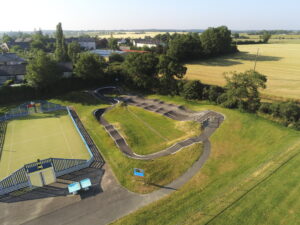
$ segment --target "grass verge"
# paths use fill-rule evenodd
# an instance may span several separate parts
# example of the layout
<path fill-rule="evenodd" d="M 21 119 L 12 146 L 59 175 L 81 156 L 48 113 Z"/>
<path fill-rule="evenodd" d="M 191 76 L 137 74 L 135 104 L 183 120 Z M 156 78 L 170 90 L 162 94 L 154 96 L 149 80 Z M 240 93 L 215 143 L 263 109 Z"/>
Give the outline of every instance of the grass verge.
<path fill-rule="evenodd" d="M 120 151 L 105 130 L 94 117 L 92 113 L 96 109 L 108 107 L 108 105 L 102 103 L 92 97 L 87 93 L 77 92 L 59 98 L 53 99 L 51 101 L 59 104 L 73 106 L 78 114 L 85 127 L 97 145 L 106 161 L 111 167 L 115 175 L 121 184 L 131 191 L 142 193 L 147 193 L 159 188 L 155 185 L 166 185 L 178 177 L 191 167 L 191 166 L 200 156 L 202 152 L 201 144 L 195 144 L 182 150 L 176 154 L 149 161 L 137 160 L 126 157 Z M 133 168 L 140 168 L 145 170 L 147 184 L 133 177 Z"/>
<path fill-rule="evenodd" d="M 202 110 L 211 109 L 222 113 L 226 116 L 226 120 L 211 138 L 212 148 L 212 154 L 200 172 L 196 175 L 178 191 L 115 222 L 114 225 L 129 225 L 145 224 L 149 225 L 184 224 L 273 224 L 297 224 L 300 220 L 299 208 L 300 202 L 296 200 L 300 194 L 300 183 L 298 167 L 299 163 L 300 142 L 299 138 L 300 132 L 286 128 L 252 114 L 242 113 L 235 110 L 225 109 L 217 106 L 200 104 L 202 102 L 192 101 L 187 102 L 178 97 L 149 96 L 178 104 L 182 104 L 194 110 Z"/>

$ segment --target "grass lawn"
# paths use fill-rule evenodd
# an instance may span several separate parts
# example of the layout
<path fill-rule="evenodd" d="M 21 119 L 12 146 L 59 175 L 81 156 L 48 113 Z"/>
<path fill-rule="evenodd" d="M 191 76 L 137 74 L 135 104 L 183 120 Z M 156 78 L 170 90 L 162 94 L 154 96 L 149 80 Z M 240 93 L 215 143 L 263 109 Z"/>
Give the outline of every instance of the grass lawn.
<path fill-rule="evenodd" d="M 263 94 L 281 97 L 299 99 L 300 97 L 300 44 L 261 44 L 259 45 L 243 45 L 237 46 L 241 53 L 206 60 L 196 61 L 187 65 L 188 69 L 187 74 L 187 79 L 199 79 L 204 83 L 220 85 L 225 85 L 225 80 L 222 73 L 226 72 L 235 71 L 242 72 L 246 70 L 253 69 L 255 57 L 259 47 L 259 56 L 257 61 L 256 70 L 260 72 L 268 77 L 267 89 L 263 91 Z"/>
<path fill-rule="evenodd" d="M 104 117 L 120 131 L 122 135 L 126 140 L 128 144 L 136 154 L 144 155 L 160 151 L 178 142 L 200 134 L 200 126 L 198 123 L 189 121 L 176 121 L 159 114 L 134 106 L 123 106 L 120 104 L 106 113 Z"/>
<path fill-rule="evenodd" d="M 227 109 L 212 105 L 205 105 L 200 102 L 192 101 L 187 102 L 179 97 L 160 97 L 162 100 L 184 105 L 195 110 L 211 109 L 222 113 L 226 116 L 226 120 L 211 138 L 212 154 L 200 172 L 196 175 L 178 191 L 115 222 L 114 225 L 130 225 L 145 224 L 149 225 L 184 224 L 226 224 L 230 225 L 251 224 L 267 224 L 271 225 L 282 224 L 298 224 L 300 220 L 300 202 L 298 198 L 300 194 L 299 164 L 300 158 L 300 132 L 289 129 L 254 115 Z M 149 96 L 157 98 L 160 96 Z"/>
<path fill-rule="evenodd" d="M 0 180 L 28 163 L 34 162 L 38 159 L 57 158 L 82 159 L 89 159 L 89 154 L 74 126 L 71 119 L 66 111 L 57 111 L 57 112 L 38 114 L 33 114 L 29 116 L 16 119 L 9 121 L 7 127 L 2 155 L 0 165 Z"/>
<path fill-rule="evenodd" d="M 166 185 L 185 172 L 200 156 L 202 152 L 202 144 L 195 144 L 186 148 L 175 154 L 153 160 L 146 161 L 142 160 L 137 160 L 126 157 L 121 152 L 116 146 L 112 139 L 94 117 L 92 113 L 96 109 L 108 107 L 109 106 L 97 100 L 86 93 L 82 93 L 76 92 L 50 101 L 59 104 L 73 106 L 78 114 L 85 127 L 100 150 L 103 156 L 112 169 L 115 175 L 121 184 L 130 190 L 141 193 L 148 193 L 158 188 L 154 185 Z M 133 176 L 133 168 L 140 168 L 145 170 L 146 180 L 149 184 L 145 184 Z M 138 132 L 141 130 L 135 130 Z"/>

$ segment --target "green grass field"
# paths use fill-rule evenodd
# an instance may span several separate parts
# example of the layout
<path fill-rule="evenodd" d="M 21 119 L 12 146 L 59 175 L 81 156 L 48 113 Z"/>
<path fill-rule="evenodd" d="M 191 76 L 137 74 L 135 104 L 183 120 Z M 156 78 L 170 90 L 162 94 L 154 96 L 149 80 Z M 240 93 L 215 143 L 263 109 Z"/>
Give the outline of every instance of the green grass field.
<path fill-rule="evenodd" d="M 300 132 L 289 129 L 254 115 L 227 109 L 194 101 L 185 101 L 179 97 L 150 96 L 177 104 L 183 104 L 187 107 L 196 110 L 212 109 L 224 114 L 226 119 L 219 129 L 211 138 L 212 148 L 212 154 L 200 172 L 196 175 L 178 191 L 123 218 L 112 224 L 132 225 L 143 224 L 147 225 L 188 224 L 226 224 L 230 225 L 251 224 L 266 224 L 270 225 L 289 224 L 298 224 L 300 220 L 300 203 L 298 199 L 300 192 L 299 166 L 300 154 Z"/>
<path fill-rule="evenodd" d="M 236 71 L 241 72 L 254 68 L 254 61 L 258 47 L 259 49 L 259 56 L 257 61 L 256 70 L 261 73 L 267 75 L 268 79 L 267 85 L 267 89 L 263 91 L 263 94 L 287 98 L 300 99 L 300 44 L 262 44 L 258 45 L 241 45 L 238 47 L 241 53 L 211 59 L 198 61 L 188 64 L 187 79 L 199 79 L 204 83 L 220 85 L 225 85 L 225 80 L 223 74 L 225 72 Z"/>
<path fill-rule="evenodd" d="M 75 109 L 88 132 L 100 150 L 105 160 L 112 169 L 119 182 L 125 187 L 131 191 L 142 193 L 148 193 L 154 190 L 158 189 L 158 187 L 150 184 L 150 183 L 158 185 L 166 185 L 178 177 L 191 167 L 191 166 L 200 156 L 202 152 L 202 144 L 195 144 L 183 149 L 179 153 L 153 160 L 137 160 L 126 157 L 116 146 L 114 142 L 109 135 L 93 116 L 92 112 L 97 109 L 110 106 L 90 96 L 89 94 L 76 92 L 60 97 L 60 98 L 51 100 L 52 102 L 65 105 L 72 105 Z M 146 180 L 149 184 L 145 184 L 133 176 L 133 168 L 140 168 L 145 170 Z M 136 132 L 140 132 L 140 130 L 136 130 Z"/>
<path fill-rule="evenodd" d="M 51 157 L 56 158 L 83 159 L 88 159 L 89 155 L 82 141 L 73 124 L 71 119 L 65 111 L 57 111 L 57 112 L 38 114 L 33 114 L 29 116 L 12 120 L 8 122 L 0 165 L 0 180 L 28 163 L 34 162 L 38 159 L 46 159 Z"/>
<path fill-rule="evenodd" d="M 108 112 L 103 116 L 119 130 L 122 135 L 126 140 L 128 144 L 136 154 L 144 155 L 160 151 L 178 142 L 193 136 L 196 136 L 200 134 L 200 126 L 198 123 L 187 121 L 176 121 L 156 113 L 147 111 L 141 108 L 132 106 L 123 106 L 119 105 Z"/>

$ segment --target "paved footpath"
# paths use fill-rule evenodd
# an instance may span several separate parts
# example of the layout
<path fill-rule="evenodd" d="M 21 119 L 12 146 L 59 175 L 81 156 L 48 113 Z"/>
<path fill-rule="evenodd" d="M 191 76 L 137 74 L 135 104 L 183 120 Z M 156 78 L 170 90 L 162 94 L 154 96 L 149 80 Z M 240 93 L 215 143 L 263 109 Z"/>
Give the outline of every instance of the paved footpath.
<path fill-rule="evenodd" d="M 219 118 L 215 118 L 216 114 L 214 114 L 214 119 L 204 129 L 201 136 L 201 140 L 203 143 L 203 153 L 197 162 L 181 176 L 171 183 L 160 189 L 149 194 L 138 194 L 131 192 L 124 188 L 118 183 L 107 163 L 104 167 L 105 172 L 101 182 L 102 193 L 81 200 L 78 196 L 62 197 L 53 197 L 37 200 L 26 201 L 13 203 L 0 203 L 0 224 L 7 225 L 23 224 L 24 225 L 68 225 L 66 224 L 79 225 L 85 224 L 94 225 L 103 225 L 114 221 L 152 202 L 156 201 L 169 194 L 175 191 L 192 178 L 202 167 L 210 155 L 211 148 L 209 138 L 219 126 L 215 125 L 214 120 L 218 120 L 218 124 L 225 118 L 219 114 Z"/>

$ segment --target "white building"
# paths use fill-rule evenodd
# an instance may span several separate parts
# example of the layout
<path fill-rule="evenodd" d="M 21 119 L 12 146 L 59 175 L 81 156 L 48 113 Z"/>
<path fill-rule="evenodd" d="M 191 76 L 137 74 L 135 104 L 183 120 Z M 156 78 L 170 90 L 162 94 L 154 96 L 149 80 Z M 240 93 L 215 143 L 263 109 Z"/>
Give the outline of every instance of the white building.
<path fill-rule="evenodd" d="M 159 45 L 164 45 L 164 44 L 157 40 L 153 40 L 139 39 L 135 39 L 137 40 L 133 40 L 133 45 L 136 47 L 141 47 L 139 48 L 146 47 L 150 48 L 154 47 L 157 47 Z"/>
<path fill-rule="evenodd" d="M 70 42 L 74 41 L 78 42 L 80 46 L 86 50 L 92 50 L 96 49 L 96 42 L 94 38 L 70 38 L 66 39 L 67 44 L 68 43 L 72 43 Z"/>

